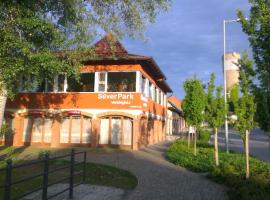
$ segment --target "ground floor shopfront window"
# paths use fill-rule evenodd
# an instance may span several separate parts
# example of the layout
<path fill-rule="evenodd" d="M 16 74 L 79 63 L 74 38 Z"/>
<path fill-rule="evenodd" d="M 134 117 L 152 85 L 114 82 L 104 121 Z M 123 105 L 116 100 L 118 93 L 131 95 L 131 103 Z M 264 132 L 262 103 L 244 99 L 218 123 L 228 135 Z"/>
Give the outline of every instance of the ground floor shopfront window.
<path fill-rule="evenodd" d="M 36 116 L 25 116 L 23 120 L 23 134 L 22 141 L 25 143 L 51 143 L 52 135 L 52 130 L 53 118 L 48 117 Z"/>
<path fill-rule="evenodd" d="M 100 125 L 99 144 L 104 145 L 108 144 L 117 145 L 129 145 L 129 147 L 132 143 L 133 126 L 133 122 L 131 118 L 120 116 L 110 116 L 101 119 Z"/>
<path fill-rule="evenodd" d="M 65 144 L 70 143 L 79 144 L 77 143 L 86 144 L 90 144 L 91 130 L 91 118 L 86 116 L 82 116 L 78 115 L 80 116 L 67 116 L 62 118 L 61 126 L 60 131 L 60 143 Z"/>

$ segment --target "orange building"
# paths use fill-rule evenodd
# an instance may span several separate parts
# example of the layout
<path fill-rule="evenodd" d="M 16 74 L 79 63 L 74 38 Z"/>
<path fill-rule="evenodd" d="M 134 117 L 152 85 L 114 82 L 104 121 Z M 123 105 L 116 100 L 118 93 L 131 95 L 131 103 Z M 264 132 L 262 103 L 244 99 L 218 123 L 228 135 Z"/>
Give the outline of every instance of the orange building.
<path fill-rule="evenodd" d="M 30 145 L 41 145 L 54 147 L 65 146 L 85 146 L 94 147 L 107 145 L 126 146 L 136 150 L 143 145 L 156 143 L 165 139 L 166 122 L 167 112 L 167 101 L 166 94 L 172 92 L 166 81 L 166 77 L 152 58 L 140 55 L 129 54 L 119 41 L 114 41 L 112 46 L 112 36 L 108 35 L 95 44 L 95 51 L 100 59 L 90 60 L 86 61 L 81 68 L 80 79 L 79 83 L 63 74 L 55 76 L 54 80 L 50 82 L 45 79 L 43 83 L 32 88 L 31 91 L 25 89 L 22 81 L 22 85 L 19 93 L 14 101 L 8 101 L 6 108 L 5 117 L 6 121 L 10 124 L 14 133 L 12 138 L 5 142 L 15 146 Z"/>

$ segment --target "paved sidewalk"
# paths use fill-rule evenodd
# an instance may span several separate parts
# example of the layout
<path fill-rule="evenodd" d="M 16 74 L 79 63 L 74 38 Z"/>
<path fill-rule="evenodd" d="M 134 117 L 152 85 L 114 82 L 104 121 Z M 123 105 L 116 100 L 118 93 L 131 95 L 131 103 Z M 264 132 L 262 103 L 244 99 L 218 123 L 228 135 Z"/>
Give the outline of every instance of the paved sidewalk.
<path fill-rule="evenodd" d="M 193 173 L 183 168 L 177 166 L 165 160 L 164 156 L 170 142 L 166 142 L 159 144 L 150 146 L 139 151 L 117 151 L 109 153 L 98 153 L 88 152 L 87 159 L 90 162 L 101 163 L 118 167 L 129 171 L 138 177 L 138 185 L 134 190 L 125 192 L 123 199 L 132 200 L 173 200 L 178 199 L 189 200 L 193 199 L 200 200 L 217 200 L 228 199 L 226 193 L 226 189 L 222 186 L 210 181 L 201 174 Z"/>

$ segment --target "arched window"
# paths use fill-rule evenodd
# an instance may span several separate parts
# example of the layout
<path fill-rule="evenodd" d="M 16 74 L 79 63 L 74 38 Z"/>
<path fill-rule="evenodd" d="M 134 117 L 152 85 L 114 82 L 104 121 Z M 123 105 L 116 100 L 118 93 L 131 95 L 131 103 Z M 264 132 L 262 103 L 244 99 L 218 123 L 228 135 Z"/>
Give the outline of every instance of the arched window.
<path fill-rule="evenodd" d="M 83 144 L 90 144 L 91 140 L 90 141 L 91 135 L 91 118 L 87 116 L 79 115 L 72 115 L 70 116 L 66 116 L 62 118 L 60 134 L 60 143 L 64 143 Z"/>
<path fill-rule="evenodd" d="M 24 116 L 23 121 L 23 136 L 22 141 L 25 143 L 41 143 L 39 144 L 47 143 L 51 143 L 52 136 L 52 132 L 53 118 L 45 115 L 41 113 L 37 114 L 33 114 L 29 113 L 29 114 Z"/>

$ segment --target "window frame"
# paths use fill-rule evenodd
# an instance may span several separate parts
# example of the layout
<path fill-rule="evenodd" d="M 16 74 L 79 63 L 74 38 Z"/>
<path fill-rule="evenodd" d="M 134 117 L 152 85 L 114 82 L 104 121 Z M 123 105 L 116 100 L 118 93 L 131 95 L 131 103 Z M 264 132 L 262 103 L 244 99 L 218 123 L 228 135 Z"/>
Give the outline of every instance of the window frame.
<path fill-rule="evenodd" d="M 138 92 L 137 89 L 138 86 L 139 88 L 137 80 L 138 72 L 136 71 L 108 71 L 107 74 L 106 88 L 106 92 L 111 93 L 133 93 Z M 109 85 L 109 73 L 134 73 L 135 77 L 133 85 L 134 83 L 134 87 L 135 86 L 133 91 L 108 91 Z"/>
<path fill-rule="evenodd" d="M 94 75 L 94 79 L 93 82 L 94 80 L 93 85 L 94 83 L 93 91 L 88 91 L 84 92 L 80 91 L 81 92 L 75 91 L 68 91 L 69 89 L 69 84 L 67 80 L 67 93 L 95 93 L 95 89 L 96 79 L 96 72 L 88 71 L 83 71 L 79 73 L 81 74 L 79 75 L 84 74 L 93 74 Z"/>
<path fill-rule="evenodd" d="M 60 145 L 73 144 L 81 145 L 85 145 L 87 146 L 91 145 L 92 126 L 92 117 L 91 117 L 84 115 L 68 115 L 63 117 L 62 116 L 60 127 L 60 142 L 59 140 Z M 80 137 L 79 142 L 74 143 L 73 141 L 72 143 L 72 129 L 73 125 L 72 121 L 74 120 L 74 117 L 76 117 L 80 118 L 80 129 L 79 127 L 80 133 Z M 64 117 L 68 119 L 69 128 L 68 126 L 68 141 L 66 142 L 61 142 L 61 134 L 62 128 L 61 128 Z M 90 136 L 89 143 L 84 143 L 83 140 L 83 135 L 86 134 L 82 131 L 84 131 L 84 121 L 82 121 L 86 118 L 89 119 L 89 127 L 91 128 L 90 131 Z"/>

